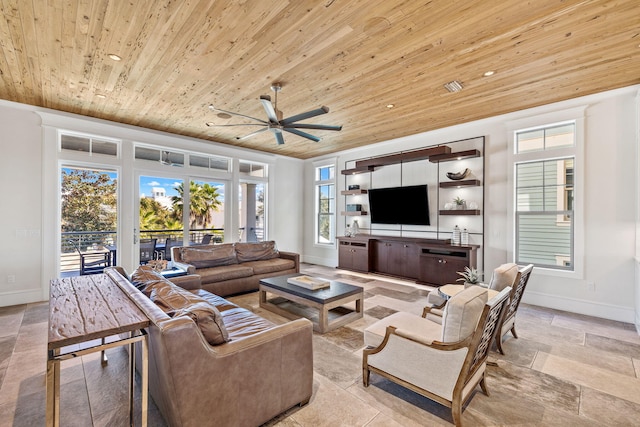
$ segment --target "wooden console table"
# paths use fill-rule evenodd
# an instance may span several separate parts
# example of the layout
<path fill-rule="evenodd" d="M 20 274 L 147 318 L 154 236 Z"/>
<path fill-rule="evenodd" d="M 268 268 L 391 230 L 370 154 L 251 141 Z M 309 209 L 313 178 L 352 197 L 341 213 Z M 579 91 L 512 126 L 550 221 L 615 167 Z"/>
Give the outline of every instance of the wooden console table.
<path fill-rule="evenodd" d="M 104 354 L 106 349 L 129 344 L 129 408 L 130 424 L 133 425 L 135 359 L 135 342 L 142 341 L 141 404 L 142 408 L 141 421 L 142 427 L 147 425 L 148 388 L 148 348 L 147 335 L 144 329 L 150 323 L 148 318 L 128 296 L 111 280 L 103 274 L 51 280 L 50 288 L 47 373 L 46 375 L 46 421 L 48 426 L 59 426 L 60 410 L 59 406 L 60 380 L 60 362 L 94 352 L 103 352 L 103 362 L 107 363 Z M 77 344 L 88 342 L 99 339 L 101 343 L 84 349 L 78 349 Z M 104 338 L 115 336 L 115 340 L 107 343 Z M 119 334 L 126 334 L 126 338 L 121 338 Z"/>

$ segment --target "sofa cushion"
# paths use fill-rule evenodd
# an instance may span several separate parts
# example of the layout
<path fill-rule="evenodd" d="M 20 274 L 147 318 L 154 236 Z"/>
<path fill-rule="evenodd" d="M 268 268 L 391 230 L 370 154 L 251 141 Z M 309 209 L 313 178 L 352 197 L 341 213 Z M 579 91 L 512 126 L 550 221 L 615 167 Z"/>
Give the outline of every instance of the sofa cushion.
<path fill-rule="evenodd" d="M 159 286 L 165 286 L 170 283 L 169 281 L 151 267 L 147 265 L 140 265 L 133 273 L 130 280 L 134 286 L 143 292 L 148 297 L 149 297 L 153 288 Z"/>
<path fill-rule="evenodd" d="M 191 291 L 201 298 L 205 300 L 210 304 L 215 307 L 221 312 L 238 307 L 237 305 L 229 301 L 224 298 L 214 294 L 202 289 L 198 289 L 198 290 Z"/>
<path fill-rule="evenodd" d="M 197 272 L 201 277 L 202 284 L 219 282 L 239 278 L 249 277 L 253 275 L 253 270 L 251 267 L 247 267 L 242 264 L 237 264 L 235 265 L 221 266 L 209 269 L 202 269 Z"/>
<path fill-rule="evenodd" d="M 451 343 L 463 340 L 469 336 L 474 332 L 488 297 L 487 289 L 477 286 L 470 286 L 452 297 L 448 301 L 443 312 L 442 329 L 442 341 L 446 343 Z"/>
<path fill-rule="evenodd" d="M 254 275 L 272 273 L 291 269 L 295 269 L 295 263 L 293 260 L 278 258 L 274 258 L 274 259 L 244 262 L 242 265 L 248 267 L 252 267 Z"/>
<path fill-rule="evenodd" d="M 182 261 L 198 268 L 205 268 L 237 264 L 236 252 L 233 244 L 224 244 L 222 245 L 211 245 L 199 247 L 182 247 L 180 251 Z"/>
<path fill-rule="evenodd" d="M 189 316 L 196 322 L 205 338 L 210 344 L 215 345 L 228 341 L 229 337 L 225 327 L 223 319 L 218 309 L 199 296 L 191 292 L 185 290 L 173 284 L 162 287 L 154 287 L 151 292 L 150 299 L 167 314 L 173 317 L 184 316 Z"/>
<path fill-rule="evenodd" d="M 518 265 L 514 263 L 506 263 L 508 264 L 503 264 L 495 269 L 492 276 L 489 286 L 489 288 L 497 291 L 501 291 L 508 286 L 513 286 L 519 269 Z"/>
<path fill-rule="evenodd" d="M 191 317 L 193 321 L 197 324 L 208 343 L 212 345 L 218 345 L 229 341 L 229 336 L 220 312 L 213 306 L 206 302 L 199 302 L 187 306 L 175 312 L 174 317 L 185 316 Z"/>
<path fill-rule="evenodd" d="M 264 241 L 266 242 L 246 243 L 235 243 L 235 249 L 238 261 L 240 262 L 244 262 L 260 260 L 266 260 L 278 257 L 278 252 L 274 241 Z"/>
<path fill-rule="evenodd" d="M 245 337 L 251 336 L 255 334 L 274 327 L 273 323 L 244 308 L 236 307 L 238 308 L 231 309 L 221 312 L 222 317 L 226 328 L 229 334 L 230 339 L 234 340 Z"/>

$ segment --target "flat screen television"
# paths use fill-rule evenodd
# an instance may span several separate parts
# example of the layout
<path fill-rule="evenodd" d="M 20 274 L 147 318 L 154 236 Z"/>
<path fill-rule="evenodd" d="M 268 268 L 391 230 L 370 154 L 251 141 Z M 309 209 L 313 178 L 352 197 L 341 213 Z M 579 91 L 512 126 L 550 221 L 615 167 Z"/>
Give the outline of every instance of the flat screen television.
<path fill-rule="evenodd" d="M 368 189 L 369 203 L 369 208 L 371 215 L 371 223 L 386 224 L 425 225 L 430 225 L 427 185 L 409 186 L 372 189 Z"/>

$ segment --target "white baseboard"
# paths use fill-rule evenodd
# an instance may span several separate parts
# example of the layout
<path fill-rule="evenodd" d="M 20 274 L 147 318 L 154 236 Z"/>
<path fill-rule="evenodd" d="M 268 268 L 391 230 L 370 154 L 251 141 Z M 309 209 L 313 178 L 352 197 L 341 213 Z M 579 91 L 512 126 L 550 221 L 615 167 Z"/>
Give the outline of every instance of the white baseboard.
<path fill-rule="evenodd" d="M 526 291 L 523 296 L 522 302 L 529 304 L 581 314 L 623 322 L 630 323 L 638 325 L 638 321 L 635 320 L 635 310 L 631 307 L 625 307 L 609 304 L 600 303 L 592 301 L 564 297 L 550 294 L 546 294 L 533 291 Z"/>
<path fill-rule="evenodd" d="M 336 260 L 332 259 L 328 259 L 320 257 L 301 255 L 301 262 L 318 265 L 329 267 L 337 267 L 337 263 Z"/>
<path fill-rule="evenodd" d="M 9 306 L 39 302 L 46 301 L 43 298 L 43 290 L 38 288 L 33 289 L 15 291 L 5 292 L 0 293 L 0 306 Z"/>

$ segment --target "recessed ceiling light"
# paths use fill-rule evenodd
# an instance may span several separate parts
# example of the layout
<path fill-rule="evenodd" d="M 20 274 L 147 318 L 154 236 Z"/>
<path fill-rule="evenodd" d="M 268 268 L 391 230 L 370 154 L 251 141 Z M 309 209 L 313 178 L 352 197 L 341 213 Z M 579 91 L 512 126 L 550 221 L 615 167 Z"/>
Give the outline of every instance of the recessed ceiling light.
<path fill-rule="evenodd" d="M 205 122 L 206 126 L 210 127 L 215 126 L 215 124 L 211 122 L 206 122 L 206 124 Z"/>
<path fill-rule="evenodd" d="M 462 91 L 463 87 L 462 83 L 456 80 L 454 80 L 445 84 L 444 85 L 445 89 L 452 93 Z"/>
<path fill-rule="evenodd" d="M 395 105 L 393 104 L 388 104 L 387 103 L 386 108 L 390 109 L 395 107 Z"/>
<path fill-rule="evenodd" d="M 102 94 L 96 94 L 96 97 L 101 99 L 105 99 L 106 97 L 106 95 Z"/>
<path fill-rule="evenodd" d="M 484 77 L 488 77 L 494 75 L 495 73 L 495 71 L 491 70 L 484 72 L 483 75 Z"/>
<path fill-rule="evenodd" d="M 119 55 L 115 54 L 108 54 L 108 57 L 113 60 L 116 61 L 121 61 L 122 59 Z"/>

